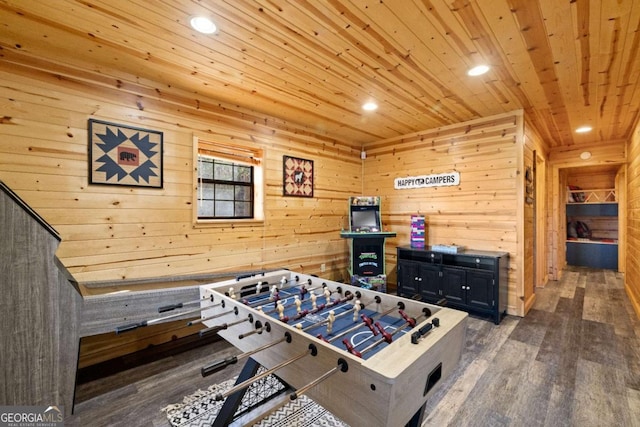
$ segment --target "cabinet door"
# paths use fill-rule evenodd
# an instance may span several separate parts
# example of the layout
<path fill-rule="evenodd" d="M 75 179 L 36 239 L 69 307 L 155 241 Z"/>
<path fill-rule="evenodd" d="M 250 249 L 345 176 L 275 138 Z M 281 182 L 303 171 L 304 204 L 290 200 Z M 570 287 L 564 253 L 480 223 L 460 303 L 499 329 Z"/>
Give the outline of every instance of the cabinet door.
<path fill-rule="evenodd" d="M 465 270 L 459 268 L 447 267 L 442 267 L 442 277 L 441 282 L 443 297 L 447 299 L 447 301 L 458 304 L 464 304 L 466 297 L 466 283 Z"/>
<path fill-rule="evenodd" d="M 422 264 L 420 270 L 420 276 L 422 280 L 420 286 L 420 293 L 423 301 L 435 302 L 442 298 L 441 287 L 442 289 L 441 282 L 442 282 L 441 275 L 441 267 L 437 265 Z"/>
<path fill-rule="evenodd" d="M 467 289 L 467 304 L 475 308 L 486 310 L 492 310 L 495 305 L 494 273 L 485 271 L 468 269 L 466 277 Z"/>
<path fill-rule="evenodd" d="M 397 295 L 402 297 L 411 298 L 418 294 L 419 294 L 420 282 L 420 264 L 416 262 L 401 260 L 398 263 Z"/>

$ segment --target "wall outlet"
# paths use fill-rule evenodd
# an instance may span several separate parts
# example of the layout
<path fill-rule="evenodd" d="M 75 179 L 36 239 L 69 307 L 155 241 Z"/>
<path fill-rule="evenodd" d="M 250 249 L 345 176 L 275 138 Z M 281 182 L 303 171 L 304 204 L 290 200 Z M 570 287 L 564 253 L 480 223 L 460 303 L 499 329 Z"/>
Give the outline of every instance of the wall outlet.
<path fill-rule="evenodd" d="M 321 272 L 325 272 L 326 270 L 326 264 L 324 263 L 322 263 L 320 267 Z"/>

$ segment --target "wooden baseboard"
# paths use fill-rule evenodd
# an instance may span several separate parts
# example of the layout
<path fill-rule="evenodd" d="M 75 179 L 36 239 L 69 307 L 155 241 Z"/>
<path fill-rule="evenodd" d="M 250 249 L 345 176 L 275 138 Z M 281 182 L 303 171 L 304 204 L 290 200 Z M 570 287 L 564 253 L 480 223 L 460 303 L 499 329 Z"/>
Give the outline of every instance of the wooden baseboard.
<path fill-rule="evenodd" d="M 631 288 L 625 280 L 625 290 L 627 295 L 638 318 L 640 319 L 640 299 L 638 299 L 634 293 Z"/>
<path fill-rule="evenodd" d="M 535 302 L 536 298 L 536 296 L 535 292 L 525 301 L 524 302 L 524 315 L 526 315 L 529 311 Z"/>

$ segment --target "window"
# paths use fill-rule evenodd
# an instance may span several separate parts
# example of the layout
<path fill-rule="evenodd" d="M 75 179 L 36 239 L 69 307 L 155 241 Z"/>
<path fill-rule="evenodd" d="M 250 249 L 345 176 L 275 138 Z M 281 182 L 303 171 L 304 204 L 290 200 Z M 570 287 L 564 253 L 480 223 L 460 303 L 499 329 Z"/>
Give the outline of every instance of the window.
<path fill-rule="evenodd" d="M 253 218 L 253 167 L 220 160 L 200 155 L 198 161 L 198 185 L 198 219 L 247 218 Z"/>
<path fill-rule="evenodd" d="M 197 171 L 196 218 L 198 222 L 205 222 L 209 220 L 241 220 L 262 219 L 262 192 L 260 183 L 262 182 L 261 151 L 244 147 L 218 144 L 196 139 L 197 149 L 196 161 Z"/>

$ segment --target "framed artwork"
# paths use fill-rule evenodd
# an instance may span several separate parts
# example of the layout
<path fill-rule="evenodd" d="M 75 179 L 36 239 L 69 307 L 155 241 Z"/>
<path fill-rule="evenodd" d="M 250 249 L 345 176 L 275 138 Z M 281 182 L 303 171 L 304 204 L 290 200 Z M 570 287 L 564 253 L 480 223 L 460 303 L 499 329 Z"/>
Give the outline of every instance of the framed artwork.
<path fill-rule="evenodd" d="M 525 200 L 526 204 L 532 205 L 534 201 L 534 180 L 532 167 L 527 165 L 525 173 L 525 189 L 526 193 Z"/>
<path fill-rule="evenodd" d="M 116 124 L 98 120 L 90 119 L 88 124 L 89 152 L 89 184 L 101 184 L 159 188 L 163 187 L 163 132 Z"/>
<path fill-rule="evenodd" d="M 284 155 L 283 158 L 283 196 L 308 197 L 313 197 L 313 182 L 314 178 L 313 171 L 314 166 L 313 161 Z"/>

